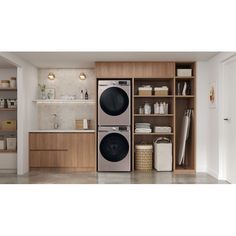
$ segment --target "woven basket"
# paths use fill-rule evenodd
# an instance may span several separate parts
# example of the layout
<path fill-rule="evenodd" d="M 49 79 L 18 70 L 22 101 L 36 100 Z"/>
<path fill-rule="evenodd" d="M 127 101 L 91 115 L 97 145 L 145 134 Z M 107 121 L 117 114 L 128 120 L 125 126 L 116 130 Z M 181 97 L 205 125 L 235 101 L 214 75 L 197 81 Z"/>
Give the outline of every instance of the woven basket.
<path fill-rule="evenodd" d="M 151 145 L 136 145 L 135 148 L 135 169 L 138 170 L 152 170 L 153 168 L 153 146 Z"/>
<path fill-rule="evenodd" d="M 155 90 L 154 93 L 155 95 L 160 96 L 168 96 L 168 91 L 166 90 Z"/>

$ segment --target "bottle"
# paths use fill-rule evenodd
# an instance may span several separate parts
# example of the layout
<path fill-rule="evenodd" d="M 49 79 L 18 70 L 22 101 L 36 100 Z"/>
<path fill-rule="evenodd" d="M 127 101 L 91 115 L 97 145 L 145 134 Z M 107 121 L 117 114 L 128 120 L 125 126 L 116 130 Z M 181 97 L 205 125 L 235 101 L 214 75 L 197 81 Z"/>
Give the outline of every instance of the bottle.
<path fill-rule="evenodd" d="M 155 114 L 159 114 L 160 112 L 160 106 L 158 102 L 157 101 L 154 105 L 154 112 Z"/>
<path fill-rule="evenodd" d="M 88 93 L 86 88 L 85 96 L 85 100 L 88 100 Z"/>
<path fill-rule="evenodd" d="M 162 103 L 160 103 L 160 112 L 158 113 L 163 114 L 165 113 L 164 108 L 164 104 Z"/>
<path fill-rule="evenodd" d="M 184 86 L 182 92 L 182 96 L 186 96 L 187 83 L 185 82 L 184 81 Z"/>
<path fill-rule="evenodd" d="M 84 99 L 84 95 L 83 90 L 81 90 L 80 97 L 81 101 L 82 100 Z"/>
<path fill-rule="evenodd" d="M 177 95 L 181 95 L 181 86 L 180 81 L 177 85 Z"/>

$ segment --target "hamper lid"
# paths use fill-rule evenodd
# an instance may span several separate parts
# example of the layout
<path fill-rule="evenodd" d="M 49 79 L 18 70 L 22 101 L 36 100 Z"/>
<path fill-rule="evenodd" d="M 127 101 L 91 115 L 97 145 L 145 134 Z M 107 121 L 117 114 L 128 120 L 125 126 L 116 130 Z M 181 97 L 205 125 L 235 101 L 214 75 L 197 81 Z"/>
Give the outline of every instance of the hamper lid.
<path fill-rule="evenodd" d="M 144 150 L 145 148 L 145 150 L 149 149 L 147 150 L 152 150 L 153 148 L 153 146 L 151 145 L 135 145 L 135 148 L 141 150 L 139 149 Z"/>

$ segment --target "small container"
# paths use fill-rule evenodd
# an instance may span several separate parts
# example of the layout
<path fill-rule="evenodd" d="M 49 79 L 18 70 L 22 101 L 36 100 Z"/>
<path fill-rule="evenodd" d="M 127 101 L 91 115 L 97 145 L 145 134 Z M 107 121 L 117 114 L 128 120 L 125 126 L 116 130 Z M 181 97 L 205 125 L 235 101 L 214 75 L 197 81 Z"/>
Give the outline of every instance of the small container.
<path fill-rule="evenodd" d="M 5 150 L 6 148 L 6 143 L 4 139 L 0 139 L 0 150 Z"/>
<path fill-rule="evenodd" d="M 85 96 L 85 100 L 88 100 L 88 93 L 86 88 Z"/>
<path fill-rule="evenodd" d="M 152 95 L 152 87 L 148 85 L 148 86 L 139 87 L 138 89 L 138 93 L 139 95 L 148 96 Z"/>
<path fill-rule="evenodd" d="M 0 98 L 0 108 L 4 108 L 5 106 L 5 99 Z"/>
<path fill-rule="evenodd" d="M 145 102 L 144 107 L 144 114 L 151 114 L 151 105 L 147 102 Z"/>
<path fill-rule="evenodd" d="M 177 69 L 177 76 L 187 77 L 191 77 L 192 75 L 192 69 Z"/>
<path fill-rule="evenodd" d="M 16 108 L 17 106 L 17 100 L 15 99 L 7 99 L 7 108 Z"/>
<path fill-rule="evenodd" d="M 167 86 L 164 86 L 160 87 L 155 87 L 154 90 L 154 94 L 158 96 L 167 96 L 168 94 L 169 89 L 168 88 Z"/>
<path fill-rule="evenodd" d="M 7 150 L 16 150 L 16 138 L 6 138 L 7 146 Z"/>
<path fill-rule="evenodd" d="M 82 130 L 85 129 L 89 129 L 90 127 L 90 122 L 91 124 L 90 120 L 84 119 L 79 119 L 81 120 L 76 120 L 75 123 L 76 129 Z"/>
<path fill-rule="evenodd" d="M 159 114 L 160 112 L 160 106 L 158 102 L 157 101 L 154 105 L 154 114 Z"/>
<path fill-rule="evenodd" d="M 8 80 L 2 80 L 1 83 L 1 87 L 4 88 L 10 88 L 10 81 Z"/>
<path fill-rule="evenodd" d="M 11 77 L 10 80 L 10 88 L 16 88 L 16 77 Z"/>
<path fill-rule="evenodd" d="M 144 114 L 144 108 L 141 106 L 139 106 L 139 114 Z"/>

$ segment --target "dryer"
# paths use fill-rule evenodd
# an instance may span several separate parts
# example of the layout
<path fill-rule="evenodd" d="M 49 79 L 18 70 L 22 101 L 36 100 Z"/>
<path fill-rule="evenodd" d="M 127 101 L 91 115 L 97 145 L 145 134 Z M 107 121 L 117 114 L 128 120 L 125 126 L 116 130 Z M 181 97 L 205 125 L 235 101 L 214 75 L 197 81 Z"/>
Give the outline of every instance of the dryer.
<path fill-rule="evenodd" d="M 130 126 L 115 126 L 111 127 L 105 126 L 99 126 L 98 129 L 98 148 L 97 152 L 98 156 L 98 164 L 97 162 L 98 171 L 131 171 L 131 151 L 130 144 L 131 146 L 130 138 L 131 140 L 130 130 Z"/>
<path fill-rule="evenodd" d="M 131 80 L 98 80 L 98 126 L 107 125 L 105 126 L 124 125 L 131 125 Z"/>

